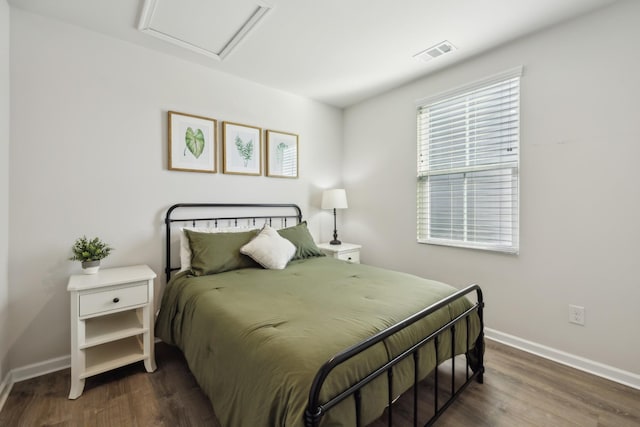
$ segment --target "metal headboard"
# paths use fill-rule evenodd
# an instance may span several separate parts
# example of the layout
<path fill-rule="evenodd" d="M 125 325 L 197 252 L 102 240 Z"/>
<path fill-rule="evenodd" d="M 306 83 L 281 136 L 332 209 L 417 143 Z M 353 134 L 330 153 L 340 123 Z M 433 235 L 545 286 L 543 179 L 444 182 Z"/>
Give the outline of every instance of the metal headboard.
<path fill-rule="evenodd" d="M 281 220 L 286 227 L 288 220 L 296 219 L 296 224 L 302 223 L 302 213 L 300 207 L 295 204 L 243 204 L 199 203 L 182 203 L 173 205 L 169 208 L 165 216 L 166 238 L 166 260 L 165 269 L 166 281 L 168 282 L 173 271 L 179 270 L 179 267 L 171 267 L 171 225 L 174 223 L 186 223 L 195 226 L 200 222 L 213 222 L 216 228 L 219 222 L 226 221 L 231 221 L 236 225 L 241 221 L 246 221 L 256 225 L 267 223 L 272 226 L 272 220 Z M 224 211 L 231 212 L 234 210 L 244 210 L 248 208 L 254 210 L 260 214 L 255 215 L 223 216 L 182 217 L 176 218 L 178 209 L 185 213 L 187 210 L 198 211 L 209 209 L 212 211 Z M 292 214 L 284 213 L 280 213 L 272 215 L 266 214 L 271 208 L 275 212 L 283 212 L 290 211 Z"/>

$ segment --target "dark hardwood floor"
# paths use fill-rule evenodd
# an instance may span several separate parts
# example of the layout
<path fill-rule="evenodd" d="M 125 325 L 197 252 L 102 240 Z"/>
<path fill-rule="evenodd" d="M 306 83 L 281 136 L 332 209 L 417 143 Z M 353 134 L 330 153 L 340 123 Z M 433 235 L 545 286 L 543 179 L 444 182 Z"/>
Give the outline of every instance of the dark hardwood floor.
<path fill-rule="evenodd" d="M 70 374 L 68 369 L 15 384 L 0 415 L 0 426 L 57 426 L 110 426 L 220 426 L 208 400 L 196 383 L 179 351 L 160 342 L 156 347 L 158 370 L 152 374 L 145 373 L 142 362 L 87 379 L 84 394 L 78 400 L 68 400 Z M 485 383 L 481 384 L 473 383 L 437 422 L 436 426 L 519 426 L 609 426 L 613 427 L 640 426 L 640 391 L 614 383 L 491 341 L 487 341 Z M 406 394 L 394 404 L 394 425 L 403 426 L 409 423 L 403 414 L 411 413 L 412 398 Z M 428 378 L 419 388 L 420 395 L 427 397 L 433 390 Z M 374 426 L 387 425 L 380 420 Z"/>

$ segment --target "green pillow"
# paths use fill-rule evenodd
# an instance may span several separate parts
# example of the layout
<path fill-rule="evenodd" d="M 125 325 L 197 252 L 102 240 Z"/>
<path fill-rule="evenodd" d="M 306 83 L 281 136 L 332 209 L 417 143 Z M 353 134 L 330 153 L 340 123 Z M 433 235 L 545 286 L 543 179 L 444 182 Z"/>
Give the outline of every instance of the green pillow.
<path fill-rule="evenodd" d="M 293 260 L 325 256 L 325 254 L 318 248 L 309 232 L 306 221 L 305 221 L 295 226 L 278 230 L 279 234 L 293 243 L 296 247 L 296 251 L 292 259 Z"/>
<path fill-rule="evenodd" d="M 202 233 L 184 229 L 189 241 L 192 253 L 191 266 L 191 272 L 196 276 L 200 276 L 214 274 L 237 269 L 253 267 L 261 267 L 256 262 L 249 257 L 240 253 L 240 248 L 249 242 L 258 234 L 259 230 L 252 230 L 244 232 L 230 233 Z"/>

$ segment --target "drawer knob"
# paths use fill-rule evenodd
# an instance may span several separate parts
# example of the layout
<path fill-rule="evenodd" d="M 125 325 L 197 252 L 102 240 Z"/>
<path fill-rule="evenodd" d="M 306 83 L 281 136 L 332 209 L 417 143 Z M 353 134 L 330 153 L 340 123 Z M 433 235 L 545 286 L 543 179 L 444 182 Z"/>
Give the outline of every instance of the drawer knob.
<path fill-rule="evenodd" d="M 116 297 L 113 299 L 113 303 L 117 303 L 121 300 L 117 297 Z"/>

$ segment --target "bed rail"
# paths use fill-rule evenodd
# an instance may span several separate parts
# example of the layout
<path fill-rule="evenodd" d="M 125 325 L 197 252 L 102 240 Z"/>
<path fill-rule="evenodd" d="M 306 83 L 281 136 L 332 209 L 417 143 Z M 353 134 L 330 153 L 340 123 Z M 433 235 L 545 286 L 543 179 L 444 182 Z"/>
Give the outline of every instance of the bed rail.
<path fill-rule="evenodd" d="M 272 224 L 273 220 L 282 220 L 284 225 L 287 226 L 287 220 L 295 220 L 298 225 L 302 220 L 302 213 L 300 207 L 295 204 L 261 204 L 235 203 L 182 203 L 172 205 L 167 211 L 165 216 L 166 238 L 166 257 L 165 270 L 166 282 L 169 282 L 172 272 L 179 270 L 179 267 L 172 267 L 171 248 L 171 225 L 175 223 L 183 223 L 195 226 L 199 223 L 204 222 L 213 222 L 216 228 L 219 222 L 226 221 L 234 221 L 236 226 L 240 220 L 251 221 L 255 226 L 264 223 Z M 184 217 L 176 218 L 171 215 L 177 215 L 178 210 L 183 209 L 198 209 L 198 208 L 214 212 L 221 208 L 225 212 L 236 209 L 240 212 L 247 208 L 261 213 L 256 215 L 244 215 L 246 214 L 220 216 L 216 215 L 207 215 L 200 217 Z M 274 214 L 268 214 L 266 213 L 273 210 Z"/>
<path fill-rule="evenodd" d="M 322 366 L 315 377 L 310 390 L 308 404 L 305 414 L 305 426 L 310 427 L 317 427 L 321 419 L 330 409 L 351 396 L 354 397 L 356 420 L 357 427 L 361 427 L 361 389 L 376 378 L 386 373 L 388 384 L 388 426 L 393 426 L 393 401 L 395 394 L 393 390 L 393 367 L 408 357 L 412 357 L 414 364 L 413 407 L 413 425 L 418 426 L 418 414 L 419 350 L 431 341 L 435 342 L 436 367 L 434 371 L 435 384 L 434 397 L 434 412 L 431 418 L 426 421 L 425 426 L 431 426 L 473 380 L 483 383 L 484 363 L 484 336 L 483 311 L 484 305 L 482 291 L 478 285 L 471 285 L 428 307 L 398 323 L 335 355 Z M 476 303 L 464 312 L 352 385 L 325 402 L 321 402 L 320 393 L 326 379 L 335 368 L 361 353 L 427 316 L 474 291 L 476 295 Z M 465 381 L 457 387 L 455 381 L 455 341 L 456 325 L 460 322 L 466 322 L 465 332 L 469 332 L 469 317 L 476 311 L 480 321 L 480 332 L 473 347 L 469 348 L 469 336 L 466 337 L 466 368 Z M 450 335 L 452 352 L 451 367 L 451 390 L 449 398 L 440 405 L 438 397 L 438 365 L 443 361 L 438 358 L 438 343 L 445 331 L 451 331 Z M 469 373 L 470 367 L 473 373 Z"/>

